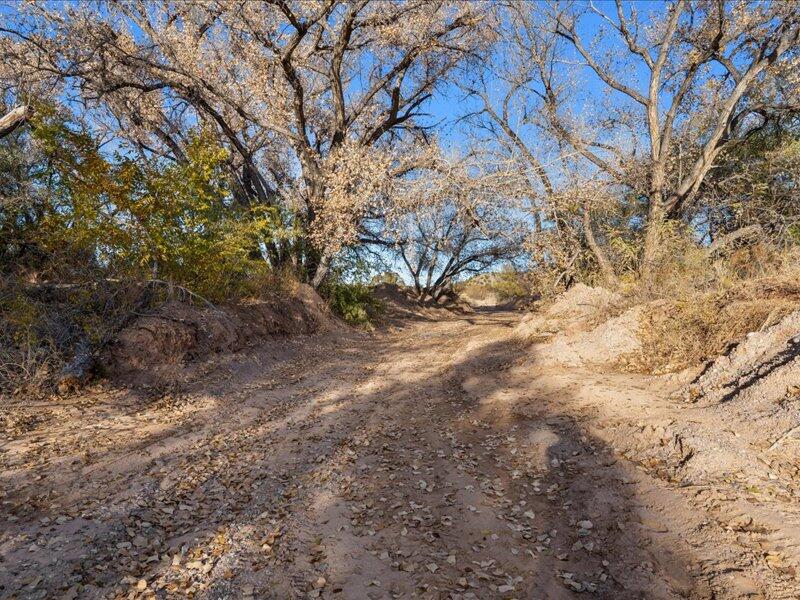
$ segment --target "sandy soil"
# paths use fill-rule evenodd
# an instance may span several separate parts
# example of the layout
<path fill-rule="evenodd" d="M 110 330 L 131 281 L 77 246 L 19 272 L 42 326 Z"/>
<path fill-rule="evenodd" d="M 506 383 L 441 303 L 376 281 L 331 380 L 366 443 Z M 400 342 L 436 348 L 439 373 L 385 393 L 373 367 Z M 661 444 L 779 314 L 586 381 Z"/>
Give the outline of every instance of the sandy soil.
<path fill-rule="evenodd" d="M 695 424 L 695 431 L 714 431 L 714 412 L 668 399 L 671 391 L 666 380 L 543 366 L 512 333 L 519 313 L 480 312 L 441 320 L 425 319 L 373 334 L 339 332 L 275 340 L 268 346 L 216 360 L 189 384 L 137 390 L 97 389 L 61 404 L 9 406 L 0 451 L 0 597 L 7 598 L 475 598 L 798 598 L 800 593 L 794 561 L 800 553 L 798 496 L 790 475 L 754 474 L 737 477 L 735 457 L 729 476 L 697 482 L 682 475 L 695 451 L 685 447 L 677 419 Z M 730 457 L 749 451 L 737 436 L 715 439 Z"/>

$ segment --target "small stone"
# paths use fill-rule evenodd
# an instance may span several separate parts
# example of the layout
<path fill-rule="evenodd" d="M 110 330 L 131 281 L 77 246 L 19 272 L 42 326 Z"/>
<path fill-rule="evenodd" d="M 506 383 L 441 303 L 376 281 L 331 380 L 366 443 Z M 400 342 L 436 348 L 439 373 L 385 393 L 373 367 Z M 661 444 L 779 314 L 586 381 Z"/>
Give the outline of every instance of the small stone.
<path fill-rule="evenodd" d="M 564 579 L 565 584 L 577 592 L 583 592 L 584 588 L 583 584 L 579 582 L 572 579 Z"/>
<path fill-rule="evenodd" d="M 143 591 L 147 589 L 148 585 L 146 580 L 142 579 L 140 579 L 137 584 L 136 589 L 140 591 Z"/>

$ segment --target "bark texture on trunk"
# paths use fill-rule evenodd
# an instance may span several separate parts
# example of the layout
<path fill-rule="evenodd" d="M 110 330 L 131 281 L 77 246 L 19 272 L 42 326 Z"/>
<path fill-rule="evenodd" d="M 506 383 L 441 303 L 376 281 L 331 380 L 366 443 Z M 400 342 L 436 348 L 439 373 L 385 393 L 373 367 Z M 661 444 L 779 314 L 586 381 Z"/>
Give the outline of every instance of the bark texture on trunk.
<path fill-rule="evenodd" d="M 646 229 L 642 259 L 640 270 L 642 282 L 646 287 L 652 285 L 659 257 L 660 247 L 662 239 L 662 231 L 666 217 L 666 213 L 660 195 L 656 194 L 651 200 L 648 212 L 648 220 Z"/>

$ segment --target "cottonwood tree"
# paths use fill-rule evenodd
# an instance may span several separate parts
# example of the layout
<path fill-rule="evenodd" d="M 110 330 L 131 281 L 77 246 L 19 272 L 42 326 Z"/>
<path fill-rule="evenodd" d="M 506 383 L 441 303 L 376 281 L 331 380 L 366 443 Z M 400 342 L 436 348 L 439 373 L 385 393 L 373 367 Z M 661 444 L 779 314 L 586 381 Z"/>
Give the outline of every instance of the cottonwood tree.
<path fill-rule="evenodd" d="M 605 282 L 614 285 L 618 280 L 607 249 L 595 233 L 596 215 L 608 207 L 611 186 L 592 175 L 586 176 L 580 164 L 580 155 L 555 135 L 537 94 L 536 84 L 544 74 L 556 67 L 556 37 L 548 35 L 537 13 L 521 3 L 505 4 L 502 18 L 495 22 L 496 38 L 491 60 L 485 67 L 466 73 L 458 84 L 476 103 L 464 117 L 473 127 L 473 133 L 484 148 L 491 147 L 500 160 L 514 161 L 527 184 L 532 233 L 526 244 L 531 251 L 537 269 L 548 274 L 549 285 L 568 285 L 585 266 L 586 254 L 592 254 L 591 262 L 598 267 Z M 565 89 L 553 89 L 554 96 L 561 98 Z"/>
<path fill-rule="evenodd" d="M 357 0 L 345 2 L 337 0 L 259 2 L 210 0 L 182 4 L 164 0 L 69 4 L 34 3 L 2 26 L 6 63 L 14 65 L 14 78 L 6 78 L 5 86 L 17 86 L 20 97 L 35 90 L 80 106 L 143 154 L 183 161 L 189 132 L 200 123 L 212 126 L 228 149 L 237 198 L 242 202 L 277 206 L 288 212 L 291 228 L 299 235 L 265 242 L 270 260 L 276 264 L 294 262 L 316 286 L 322 281 L 338 241 L 310 236 L 321 216 L 336 218 L 334 209 L 361 198 L 362 186 L 371 189 L 378 185 L 361 179 L 356 186 L 328 187 L 332 181 L 341 183 L 336 156 L 353 155 L 369 162 L 372 147 L 380 157 L 391 144 L 425 130 L 421 118 L 426 103 L 459 63 L 480 51 L 483 45 L 481 5 L 446 1 L 411 0 L 403 2 Z M 360 211 L 346 210 L 339 219 L 357 219 Z"/>
<path fill-rule="evenodd" d="M 545 200 L 556 188 L 542 162 L 538 144 L 544 132 L 579 156 L 587 166 L 646 201 L 647 225 L 640 265 L 645 280 L 651 279 L 656 262 L 664 220 L 682 217 L 690 211 L 702 185 L 721 153 L 780 115 L 800 108 L 797 81 L 800 9 L 796 3 L 733 2 L 676 0 L 642 15 L 641 6 L 619 0 L 614 4 L 508 2 L 500 25 L 507 33 L 500 42 L 501 68 L 494 78 L 476 79 L 472 92 L 481 102 L 481 114 L 487 127 L 528 162 L 530 171 L 539 178 Z"/>
<path fill-rule="evenodd" d="M 508 165 L 499 165 L 474 158 L 434 156 L 428 154 L 423 167 L 415 169 L 406 179 L 393 187 L 386 210 L 372 227 L 366 227 L 362 234 L 361 242 L 393 250 L 412 279 L 414 289 L 420 300 L 429 299 L 439 301 L 462 275 L 484 271 L 500 263 L 520 256 L 529 225 L 526 212 L 520 209 L 525 191 L 514 171 L 508 171 Z"/>

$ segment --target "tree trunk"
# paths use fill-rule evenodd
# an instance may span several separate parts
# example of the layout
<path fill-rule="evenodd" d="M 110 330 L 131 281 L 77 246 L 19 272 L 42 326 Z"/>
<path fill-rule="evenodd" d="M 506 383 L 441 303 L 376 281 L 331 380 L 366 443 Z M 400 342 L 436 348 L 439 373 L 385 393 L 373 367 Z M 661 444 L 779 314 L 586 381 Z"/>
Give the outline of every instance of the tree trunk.
<path fill-rule="evenodd" d="M 81 387 L 88 381 L 91 376 L 95 366 L 95 362 L 91 347 L 87 339 L 82 339 L 76 349 L 75 354 L 71 361 L 63 368 L 58 377 L 56 383 L 59 394 L 64 395 L 75 391 Z"/>
<path fill-rule="evenodd" d="M 648 219 L 640 268 L 640 273 L 642 284 L 646 287 L 650 287 L 653 282 L 657 265 L 659 259 L 660 247 L 662 240 L 662 230 L 664 226 L 666 214 L 662 201 L 661 193 L 652 194 L 648 211 Z"/>
<path fill-rule="evenodd" d="M 317 289 L 324 281 L 328 273 L 330 267 L 331 253 L 327 246 L 320 254 L 313 270 L 313 275 L 310 283 L 313 288 Z"/>
<path fill-rule="evenodd" d="M 612 265 L 602 246 L 600 246 L 596 239 L 592 228 L 590 208 L 590 202 L 585 202 L 583 208 L 583 222 L 584 234 L 588 245 L 597 260 L 605 284 L 609 286 L 616 286 L 619 282 Z"/>

